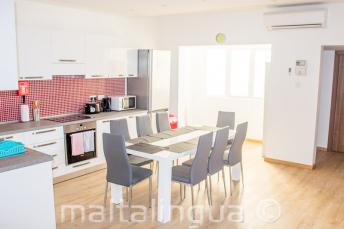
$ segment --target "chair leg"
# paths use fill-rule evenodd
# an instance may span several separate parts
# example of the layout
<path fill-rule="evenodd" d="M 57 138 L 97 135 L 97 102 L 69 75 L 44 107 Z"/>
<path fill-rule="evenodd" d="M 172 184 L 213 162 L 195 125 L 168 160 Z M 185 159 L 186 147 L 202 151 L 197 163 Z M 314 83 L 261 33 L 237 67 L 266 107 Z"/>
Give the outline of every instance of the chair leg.
<path fill-rule="evenodd" d="M 229 175 L 230 189 L 230 194 L 232 197 L 232 185 L 233 187 L 231 172 L 231 166 L 228 166 L 229 170 Z"/>
<path fill-rule="evenodd" d="M 193 206 L 194 207 L 194 194 L 193 185 L 191 185 L 191 192 L 192 204 L 192 208 Z M 192 210 L 193 217 L 193 221 L 195 218 L 195 209 L 193 208 Z"/>
<path fill-rule="evenodd" d="M 128 211 L 128 218 L 130 223 L 131 221 L 131 212 L 132 198 L 132 186 L 130 186 L 129 189 L 130 195 L 129 193 L 129 197 L 128 208 L 129 206 Z"/>
<path fill-rule="evenodd" d="M 243 189 L 244 187 L 244 177 L 243 168 L 243 164 L 244 163 L 240 162 L 241 167 L 241 171 L 242 185 Z"/>
<path fill-rule="evenodd" d="M 128 203 L 129 199 L 129 193 L 128 195 L 129 191 L 129 189 L 130 188 L 126 187 L 126 200 Z"/>
<path fill-rule="evenodd" d="M 218 172 L 217 176 L 218 174 L 218 184 L 220 180 L 220 173 Z"/>
<path fill-rule="evenodd" d="M 213 199 L 212 196 L 212 180 L 211 175 L 208 175 L 209 179 L 209 186 L 210 200 L 210 205 L 212 205 L 213 204 L 212 199 Z"/>
<path fill-rule="evenodd" d="M 206 177 L 205 182 L 205 188 L 207 193 L 208 205 L 211 206 L 210 199 L 210 197 L 208 185 L 208 180 Z"/>
<path fill-rule="evenodd" d="M 182 203 L 183 199 L 183 190 L 181 189 L 183 189 L 182 185 L 183 186 L 180 182 L 180 200 Z"/>
<path fill-rule="evenodd" d="M 223 180 L 225 195 L 225 199 L 227 196 L 226 184 L 225 179 L 225 173 L 224 168 L 223 166 L 222 171 Z"/>
<path fill-rule="evenodd" d="M 152 208 L 152 176 L 150 176 L 149 179 L 149 208 Z"/>
<path fill-rule="evenodd" d="M 104 197 L 104 206 L 106 209 L 107 196 L 108 186 L 108 182 L 106 182 L 105 192 Z"/>
<path fill-rule="evenodd" d="M 184 183 L 183 187 L 184 185 L 184 192 L 183 201 L 186 197 L 186 185 Z"/>

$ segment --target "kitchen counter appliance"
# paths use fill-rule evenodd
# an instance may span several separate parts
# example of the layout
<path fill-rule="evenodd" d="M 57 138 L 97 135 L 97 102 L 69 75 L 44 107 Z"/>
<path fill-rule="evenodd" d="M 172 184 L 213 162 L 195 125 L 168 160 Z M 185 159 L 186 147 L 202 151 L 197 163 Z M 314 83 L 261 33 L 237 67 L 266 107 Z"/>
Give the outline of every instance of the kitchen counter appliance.
<path fill-rule="evenodd" d="M 136 109 L 136 96 L 133 96 L 127 95 L 125 96 L 116 96 L 110 97 L 111 99 L 111 110 L 114 111 L 121 111 L 133 109 Z"/>
<path fill-rule="evenodd" d="M 68 125 L 64 126 L 65 141 L 66 149 L 66 159 L 68 165 L 88 160 L 94 158 L 96 158 L 97 154 L 96 149 L 96 122 L 92 121 L 93 122 L 86 122 L 78 124 Z M 82 137 L 84 142 L 79 142 L 83 145 L 79 146 L 86 151 L 76 155 L 72 150 L 78 147 L 72 145 L 76 143 L 73 141 L 73 137 L 77 136 L 81 135 L 86 136 L 92 136 L 87 138 Z M 91 163 L 89 162 L 79 164 L 72 166 L 77 167 L 85 165 Z M 93 150 L 88 150 L 85 148 L 91 149 Z M 92 147 L 89 146 L 94 146 Z"/>

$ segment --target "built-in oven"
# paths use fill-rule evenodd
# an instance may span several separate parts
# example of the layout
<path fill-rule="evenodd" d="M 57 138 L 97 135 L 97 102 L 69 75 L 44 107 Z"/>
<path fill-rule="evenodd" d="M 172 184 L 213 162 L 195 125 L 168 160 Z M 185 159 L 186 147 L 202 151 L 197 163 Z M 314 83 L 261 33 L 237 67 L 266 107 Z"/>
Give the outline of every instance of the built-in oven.
<path fill-rule="evenodd" d="M 66 161 L 68 165 L 88 160 L 97 157 L 96 146 L 96 122 L 84 122 L 79 124 L 68 125 L 64 126 L 65 139 L 66 153 Z M 81 163 L 75 166 L 81 165 L 85 164 Z M 85 162 L 86 164 L 90 162 Z"/>

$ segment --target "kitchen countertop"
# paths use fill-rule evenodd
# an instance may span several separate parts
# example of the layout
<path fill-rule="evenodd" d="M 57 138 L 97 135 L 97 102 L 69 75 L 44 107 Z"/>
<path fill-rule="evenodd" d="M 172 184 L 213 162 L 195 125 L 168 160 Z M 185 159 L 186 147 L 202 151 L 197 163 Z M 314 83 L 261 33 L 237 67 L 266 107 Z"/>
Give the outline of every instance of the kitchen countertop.
<path fill-rule="evenodd" d="M 117 112 L 104 112 L 97 114 L 85 115 L 91 117 L 90 119 L 87 119 L 70 122 L 64 123 L 60 123 L 42 119 L 42 120 L 37 122 L 33 121 L 23 123 L 19 122 L 13 123 L 8 123 L 0 124 L 0 136 L 8 135 L 25 132 L 28 131 L 33 131 L 42 129 L 58 127 L 68 125 L 79 123 L 89 122 L 94 121 L 106 119 L 117 118 L 134 115 L 139 114 L 145 112 L 147 112 L 147 110 L 135 109 L 136 110 L 132 110 Z"/>
<path fill-rule="evenodd" d="M 18 169 L 46 162 L 52 161 L 53 157 L 27 148 L 25 154 L 9 157 L 0 159 L 0 173 L 6 172 L 12 170 Z"/>

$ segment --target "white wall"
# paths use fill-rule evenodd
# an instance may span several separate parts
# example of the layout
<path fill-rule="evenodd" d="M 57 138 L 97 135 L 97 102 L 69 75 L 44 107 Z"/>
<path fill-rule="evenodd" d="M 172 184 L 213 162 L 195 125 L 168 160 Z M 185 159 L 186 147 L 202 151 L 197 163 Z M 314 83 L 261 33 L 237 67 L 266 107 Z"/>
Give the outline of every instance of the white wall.
<path fill-rule="evenodd" d="M 315 160 L 315 153 L 318 95 L 321 55 L 321 45 L 339 45 L 344 43 L 344 5 L 340 4 L 322 5 L 328 9 L 328 28 L 316 29 L 286 30 L 270 32 L 265 29 L 263 22 L 263 10 L 250 10 L 239 12 L 228 11 L 224 12 L 191 14 L 185 15 L 164 16 L 159 18 L 159 47 L 173 50 L 173 54 L 171 98 L 177 98 L 171 104 L 171 112 L 178 112 L 178 104 L 177 99 L 179 95 L 178 86 L 178 47 L 182 45 L 215 45 L 215 33 L 222 32 L 228 36 L 226 44 L 272 44 L 272 58 L 270 76 L 266 81 L 264 137 L 264 155 L 271 158 L 295 162 L 309 165 L 313 165 Z M 304 77 L 297 77 L 288 73 L 288 68 L 293 67 L 297 59 L 304 59 L 308 61 L 308 75 Z"/>
<path fill-rule="evenodd" d="M 93 33 L 113 36 L 117 40 L 116 45 L 119 47 L 132 48 L 154 48 L 156 45 L 156 21 L 154 18 L 146 17 L 129 17 L 113 15 L 102 13 L 76 9 L 47 4 L 40 3 L 23 0 L 16 0 L 17 10 L 17 24 L 23 26 L 35 26 L 52 30 L 57 29 L 66 30 L 81 31 L 87 33 Z"/>
<path fill-rule="evenodd" d="M 182 124 L 193 125 L 202 125 L 215 126 L 219 110 L 235 112 L 236 114 L 236 124 L 248 121 L 250 124 L 248 128 L 248 132 L 247 137 L 251 139 L 262 140 L 263 134 L 263 123 L 264 101 L 263 99 L 253 98 L 221 96 L 209 96 L 206 92 L 206 77 L 206 54 L 207 46 L 193 46 L 191 47 L 183 47 L 179 49 L 179 80 L 179 84 L 183 89 L 180 95 L 180 102 L 179 106 L 184 112 L 179 112 L 182 116 L 178 118 Z"/>
<path fill-rule="evenodd" d="M 330 117 L 331 105 L 332 89 L 334 69 L 335 51 L 331 50 L 324 50 L 322 57 L 322 62 L 320 79 L 319 92 L 318 118 L 317 141 L 317 146 L 324 148 L 327 148 Z"/>

